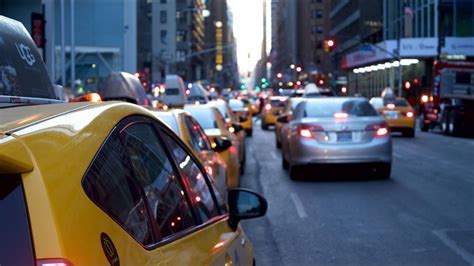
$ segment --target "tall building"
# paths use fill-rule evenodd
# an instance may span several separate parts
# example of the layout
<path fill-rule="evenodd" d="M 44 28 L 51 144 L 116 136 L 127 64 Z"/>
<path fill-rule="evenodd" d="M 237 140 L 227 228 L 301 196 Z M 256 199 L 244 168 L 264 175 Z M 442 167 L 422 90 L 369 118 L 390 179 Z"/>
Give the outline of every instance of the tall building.
<path fill-rule="evenodd" d="M 474 61 L 474 22 L 472 18 L 474 14 L 474 2 L 466 0 L 432 0 L 422 1 L 384 0 L 383 5 L 383 40 L 374 39 L 373 44 L 360 46 L 353 51 L 344 55 L 342 66 L 349 74 L 349 85 L 351 90 L 368 97 L 380 95 L 384 87 L 391 87 L 396 89 L 400 95 L 419 100 L 421 93 L 433 85 L 432 71 L 435 60 L 462 60 Z M 403 87 L 407 82 L 412 85 L 407 89 Z"/>
<path fill-rule="evenodd" d="M 153 36 L 152 40 L 153 46 L 153 79 L 154 83 L 163 82 L 166 74 L 177 74 L 190 81 L 203 78 L 203 71 L 204 59 L 201 53 L 204 46 L 204 22 L 203 11 L 205 7 L 202 0 L 183 0 L 179 1 L 153 1 L 153 17 L 152 28 Z"/>
<path fill-rule="evenodd" d="M 290 68 L 290 65 L 301 66 L 305 73 L 309 74 L 308 79 L 313 80 L 318 76 L 326 77 L 330 71 L 331 62 L 329 54 L 324 49 L 324 41 L 330 37 L 329 31 L 330 27 L 329 12 L 331 0 L 301 0 L 297 1 L 285 0 L 272 0 L 272 51 L 270 54 L 270 59 L 272 63 L 272 79 L 274 83 L 284 81 L 294 80 L 296 77 L 295 69 Z M 276 78 L 276 73 L 283 73 L 284 77 L 281 79 Z"/>
<path fill-rule="evenodd" d="M 277 31 L 276 42 L 277 43 L 276 48 L 272 47 L 273 51 L 272 58 L 275 58 L 272 63 L 272 73 L 281 72 L 285 73 L 289 76 L 291 71 L 289 67 L 291 64 L 295 64 L 297 60 L 297 1 L 289 0 L 279 0 L 276 4 L 278 8 L 272 9 L 276 11 L 272 15 L 272 19 L 275 15 L 277 18 L 276 24 L 272 22 L 272 32 Z"/>
<path fill-rule="evenodd" d="M 329 73 L 331 61 L 329 55 L 324 49 L 324 41 L 328 39 L 329 35 L 329 0 L 299 0 L 297 8 L 298 9 L 297 24 L 298 33 L 297 36 L 297 64 L 302 66 L 308 73 L 324 77 Z"/>
<path fill-rule="evenodd" d="M 231 87 L 236 87 L 239 81 L 238 76 L 238 69 L 237 65 L 235 40 L 233 32 L 233 16 L 231 11 L 228 6 L 226 1 L 222 0 L 208 0 L 206 3 L 206 8 L 210 11 L 210 16 L 206 17 L 205 22 L 205 45 L 204 45 L 206 53 L 204 53 L 205 69 L 204 76 L 209 82 L 218 86 L 218 88 Z"/>

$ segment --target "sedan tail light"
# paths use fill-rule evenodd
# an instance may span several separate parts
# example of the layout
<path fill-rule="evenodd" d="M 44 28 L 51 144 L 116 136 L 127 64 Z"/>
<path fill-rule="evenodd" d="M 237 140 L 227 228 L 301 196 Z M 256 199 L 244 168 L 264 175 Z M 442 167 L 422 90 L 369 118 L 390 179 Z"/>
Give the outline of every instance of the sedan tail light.
<path fill-rule="evenodd" d="M 298 130 L 298 135 L 304 138 L 314 138 L 313 132 L 324 132 L 324 130 L 321 126 L 315 125 L 306 125 L 302 124 L 304 125 L 299 125 Z"/>
<path fill-rule="evenodd" d="M 406 117 L 410 118 L 414 117 L 414 113 L 410 111 L 405 113 Z"/>
<path fill-rule="evenodd" d="M 377 124 L 372 124 L 367 126 L 365 130 L 368 131 L 373 131 L 375 137 L 384 137 L 390 134 L 390 130 L 387 124 L 385 123 L 379 123 Z"/>

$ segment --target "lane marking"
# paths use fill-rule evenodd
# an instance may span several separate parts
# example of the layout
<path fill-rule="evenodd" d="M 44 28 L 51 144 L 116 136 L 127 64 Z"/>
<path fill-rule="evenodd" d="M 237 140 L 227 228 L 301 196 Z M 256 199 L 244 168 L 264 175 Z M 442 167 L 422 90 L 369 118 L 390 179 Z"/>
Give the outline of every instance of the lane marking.
<path fill-rule="evenodd" d="M 308 216 L 304 208 L 302 203 L 298 197 L 295 193 L 291 193 L 290 196 L 295 206 L 298 213 L 299 217 L 303 219 L 303 218 L 307 218 Z"/>
<path fill-rule="evenodd" d="M 471 254 L 463 248 L 456 244 L 457 243 L 447 236 L 446 232 L 450 230 L 442 229 L 444 230 L 436 230 L 432 231 L 444 244 L 457 254 L 470 265 L 474 265 L 474 255 Z"/>

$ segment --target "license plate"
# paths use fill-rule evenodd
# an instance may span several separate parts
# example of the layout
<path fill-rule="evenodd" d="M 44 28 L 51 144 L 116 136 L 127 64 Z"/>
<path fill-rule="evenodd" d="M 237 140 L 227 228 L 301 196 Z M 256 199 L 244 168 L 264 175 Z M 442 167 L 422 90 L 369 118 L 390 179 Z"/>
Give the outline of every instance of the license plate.
<path fill-rule="evenodd" d="M 337 141 L 339 142 L 343 142 L 352 141 L 352 132 L 337 132 Z"/>
<path fill-rule="evenodd" d="M 388 119 L 397 119 L 398 117 L 398 112 L 384 112 L 385 117 Z"/>

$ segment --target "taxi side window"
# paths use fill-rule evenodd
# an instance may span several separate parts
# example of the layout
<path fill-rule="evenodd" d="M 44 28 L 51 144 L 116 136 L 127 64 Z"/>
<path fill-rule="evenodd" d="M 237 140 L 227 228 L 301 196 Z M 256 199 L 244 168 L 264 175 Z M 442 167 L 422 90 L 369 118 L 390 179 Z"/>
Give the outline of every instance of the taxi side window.
<path fill-rule="evenodd" d="M 163 134 L 163 138 L 167 145 L 169 146 L 176 161 L 179 166 L 183 180 L 189 186 L 191 201 L 196 208 L 199 216 L 203 222 L 220 215 L 217 204 L 216 204 L 210 188 L 206 182 L 207 177 L 205 173 L 201 171 L 197 164 L 191 156 L 173 139 L 169 135 Z"/>
<path fill-rule="evenodd" d="M 190 116 L 186 116 L 185 118 L 185 122 L 187 126 L 188 132 L 190 134 L 191 140 L 191 144 L 196 151 L 199 151 L 210 150 L 211 148 L 209 141 L 206 135 L 203 131 L 199 124 L 193 120 Z"/>
<path fill-rule="evenodd" d="M 134 178 L 142 188 L 147 199 L 154 225 L 159 227 L 160 238 L 165 238 L 178 232 L 196 225 L 192 212 L 185 195 L 185 191 L 179 179 L 179 175 L 173 170 L 172 164 L 161 143 L 155 130 L 150 124 L 144 123 L 138 123 L 126 128 L 122 133 L 123 139 L 130 158 L 134 174 Z"/>
<path fill-rule="evenodd" d="M 108 138 L 98 153 L 84 177 L 82 184 L 84 190 L 89 198 L 139 242 L 144 245 L 148 245 L 153 243 L 154 239 L 150 218 L 147 211 L 146 206 L 140 195 L 139 187 L 135 186 L 131 178 L 131 172 L 128 166 L 126 153 L 117 133 L 113 132 Z"/>

